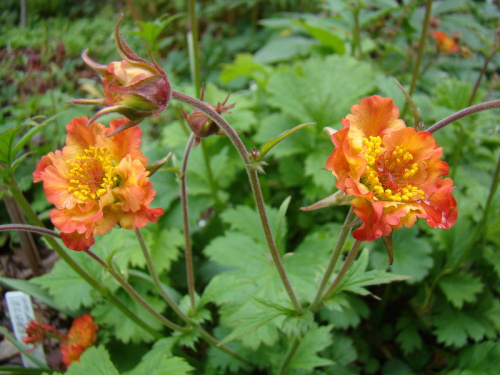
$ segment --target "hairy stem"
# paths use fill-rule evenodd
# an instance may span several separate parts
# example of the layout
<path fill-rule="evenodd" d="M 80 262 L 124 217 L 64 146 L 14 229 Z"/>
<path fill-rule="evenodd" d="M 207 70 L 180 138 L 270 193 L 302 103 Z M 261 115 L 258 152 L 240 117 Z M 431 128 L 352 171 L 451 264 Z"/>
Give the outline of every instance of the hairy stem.
<path fill-rule="evenodd" d="M 278 375 L 282 375 L 286 374 L 286 372 L 291 363 L 291 362 L 297 351 L 300 345 L 301 340 L 298 338 L 294 338 L 290 345 L 277 373 Z"/>
<path fill-rule="evenodd" d="M 350 267 L 356 258 L 359 252 L 362 242 L 357 240 L 356 240 L 352 246 L 341 268 L 334 281 L 323 296 L 323 300 L 329 298 L 335 291 L 338 286 L 345 276 Z"/>
<path fill-rule="evenodd" d="M 120 284 L 130 297 L 140 304 L 140 305 L 156 318 L 164 325 L 168 328 L 178 331 L 185 332 L 189 330 L 189 328 L 182 327 L 172 322 L 166 318 L 157 311 L 142 298 L 135 290 L 112 266 L 108 264 L 102 259 L 97 255 L 90 250 L 83 251 L 95 260 L 114 277 L 116 281 Z"/>
<path fill-rule="evenodd" d="M 425 130 L 428 132 L 432 133 L 464 117 L 486 110 L 494 108 L 500 108 L 500 99 L 498 99 L 493 101 L 481 103 L 464 109 L 457 112 L 449 116 L 444 119 L 437 122 Z"/>
<path fill-rule="evenodd" d="M 474 100 L 482 78 L 486 72 L 487 68 L 488 65 L 491 60 L 497 51 L 498 47 L 494 46 L 486 58 L 483 65 L 479 75 L 476 81 L 470 98 L 469 97 L 468 106 L 471 106 Z"/>
<path fill-rule="evenodd" d="M 149 251 L 142 235 L 138 227 L 135 231 L 137 238 L 146 261 L 149 272 L 152 278 L 153 282 L 161 296 L 174 311 L 177 315 L 187 323 L 190 323 L 190 318 L 183 312 L 172 298 L 168 294 L 163 287 L 161 282 L 157 271 L 152 259 Z"/>
<path fill-rule="evenodd" d="M 201 336 L 208 342 L 212 344 L 217 348 L 222 351 L 245 363 L 249 363 L 246 360 L 225 346 L 220 344 L 215 338 L 202 328 L 200 324 L 193 322 L 189 316 L 184 313 L 168 294 L 165 290 L 162 285 L 146 244 L 138 228 L 135 232 L 146 260 L 149 272 L 157 289 L 160 294 L 177 315 L 188 324 L 195 327 L 199 330 Z M 195 306 L 193 306 L 193 311 L 194 313 Z"/>
<path fill-rule="evenodd" d="M 114 296 L 98 281 L 88 273 L 76 262 L 69 255 L 52 236 L 51 232 L 46 234 L 44 234 L 46 240 L 63 261 L 71 267 L 75 273 L 76 273 L 94 289 L 100 293 L 105 299 L 117 308 L 126 316 L 140 327 L 156 338 L 164 337 L 161 334 L 147 324 L 118 299 Z M 42 229 L 44 229 L 44 225 L 39 219 L 18 187 L 16 182 L 14 180 L 11 191 L 17 201 L 23 210 L 28 220 L 37 225 Z"/>
<path fill-rule="evenodd" d="M 2 224 L 4 225 L 0 225 L 0 232 L 3 231 L 19 231 L 36 233 L 44 235 L 47 235 L 58 238 L 60 237 L 58 233 L 54 231 L 48 229 L 30 225 L 24 224 Z"/>
<path fill-rule="evenodd" d="M 184 231 L 185 245 L 185 260 L 187 280 L 188 291 L 190 299 L 192 312 L 194 312 L 196 308 L 195 297 L 195 285 L 192 250 L 189 223 L 188 201 L 186 175 L 187 177 L 187 166 L 191 150 L 192 150 L 196 137 L 194 133 L 191 134 L 186 145 L 180 176 L 181 190 L 180 196 L 182 209 Z"/>
<path fill-rule="evenodd" d="M 417 80 L 419 76 L 420 67 L 424 51 L 425 44 L 427 37 L 431 13 L 433 0 L 426 0 L 425 12 L 424 21 L 420 38 L 418 50 L 417 55 L 417 59 L 415 63 L 412 75 L 412 78 L 409 90 L 409 95 L 411 96 L 415 89 Z M 401 114 L 404 115 L 408 107 L 408 103 L 406 102 Z"/>
<path fill-rule="evenodd" d="M 302 313 L 303 309 L 298 300 L 289 281 L 280 258 L 269 224 L 258 177 L 256 170 L 249 165 L 249 161 L 248 152 L 242 142 L 238 135 L 225 119 L 211 107 L 205 103 L 175 90 L 172 90 L 172 98 L 193 106 L 203 112 L 213 120 L 225 133 L 234 145 L 242 160 L 246 169 L 252 189 L 254 197 L 266 238 L 273 260 L 283 284 L 298 313 Z"/>
<path fill-rule="evenodd" d="M 255 169 L 249 169 L 248 172 L 255 200 L 263 227 L 265 235 L 272 258 L 284 286 L 296 310 L 299 314 L 303 314 L 303 309 L 298 299 L 288 278 L 272 233 L 266 211 L 259 180 L 258 174 Z"/>
<path fill-rule="evenodd" d="M 342 228 L 331 256 L 313 301 L 310 306 L 308 310 L 315 311 L 320 307 L 325 288 L 333 272 L 343 250 L 348 237 L 351 231 L 351 225 L 355 217 L 352 208 L 348 211 L 344 224 Z"/>

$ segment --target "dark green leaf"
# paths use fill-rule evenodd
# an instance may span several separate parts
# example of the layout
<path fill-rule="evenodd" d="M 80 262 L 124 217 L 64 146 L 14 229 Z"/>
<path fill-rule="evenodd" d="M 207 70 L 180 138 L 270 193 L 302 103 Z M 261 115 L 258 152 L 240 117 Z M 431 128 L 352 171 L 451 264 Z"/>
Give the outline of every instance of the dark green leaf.
<path fill-rule="evenodd" d="M 439 281 L 439 286 L 449 302 L 451 302 L 454 307 L 461 309 L 465 302 L 474 302 L 476 299 L 476 295 L 482 291 L 484 286 L 480 278 L 475 277 L 469 273 L 461 272 L 447 275 Z"/>

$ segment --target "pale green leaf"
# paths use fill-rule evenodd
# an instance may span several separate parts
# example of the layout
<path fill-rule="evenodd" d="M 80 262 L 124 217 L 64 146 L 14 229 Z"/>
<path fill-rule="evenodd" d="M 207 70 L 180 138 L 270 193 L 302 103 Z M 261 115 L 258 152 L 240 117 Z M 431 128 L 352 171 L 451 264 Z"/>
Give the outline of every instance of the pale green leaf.
<path fill-rule="evenodd" d="M 177 338 L 171 337 L 161 339 L 155 343 L 153 347 L 142 359 L 138 366 L 137 366 L 127 374 L 130 375 L 170 375 L 174 374 L 183 375 L 193 371 L 192 367 L 182 358 L 176 357 L 172 355 L 172 350 Z"/>
<path fill-rule="evenodd" d="M 301 340 L 299 348 L 298 347 L 295 357 L 291 360 L 290 368 L 312 369 L 316 367 L 332 365 L 334 362 L 328 359 L 319 357 L 318 353 L 332 344 L 332 336 L 330 332 L 333 326 L 322 326 L 310 329 Z"/>
<path fill-rule="evenodd" d="M 319 27 L 311 25 L 305 22 L 293 21 L 293 24 L 298 25 L 305 29 L 311 36 L 317 40 L 323 45 L 328 47 L 340 55 L 344 55 L 345 51 L 344 41 L 337 35 L 331 31 L 324 28 Z"/>
<path fill-rule="evenodd" d="M 65 373 L 65 375 L 119 375 L 119 373 L 111 361 L 108 353 L 104 346 L 100 346 L 98 347 L 92 347 L 87 349 L 80 358 L 80 362 L 73 362 Z"/>
<path fill-rule="evenodd" d="M 426 239 L 417 237 L 418 230 L 415 226 L 411 228 L 404 227 L 396 231 L 393 231 L 393 238 L 394 260 L 393 265 L 389 267 L 387 263 L 388 256 L 381 240 L 375 242 L 376 251 L 372 252 L 370 262 L 373 267 L 379 269 L 389 269 L 396 274 L 409 276 L 405 283 L 414 284 L 423 279 L 428 274 L 434 263 L 432 256 L 432 247 Z"/>
<path fill-rule="evenodd" d="M 372 91 L 374 87 L 373 80 L 374 73 L 370 65 L 346 56 L 333 55 L 324 59 L 318 58 L 312 58 L 301 64 L 296 68 L 288 68 L 272 74 L 267 85 L 267 89 L 271 95 L 269 103 L 300 122 L 317 122 L 319 130 L 328 125 L 340 128 L 340 119 L 350 113 L 350 107 Z"/>
<path fill-rule="evenodd" d="M 91 313 L 97 324 L 109 327 L 113 329 L 115 337 L 125 343 L 131 342 L 136 343 L 153 341 L 154 337 L 149 333 L 132 321 L 113 305 L 104 301 L 94 306 Z M 114 293 L 115 297 L 119 299 L 136 315 L 144 322 L 155 330 L 160 331 L 163 329 L 162 323 L 155 317 L 141 306 L 124 291 L 120 290 Z M 149 283 L 143 282 L 138 283 L 136 282 L 133 287 L 152 308 L 161 313 L 166 308 L 166 303 L 158 297 L 149 295 L 150 289 Z"/>
<path fill-rule="evenodd" d="M 331 297 L 335 303 L 334 305 L 331 304 L 331 300 L 326 301 L 325 305 L 326 307 L 321 309 L 319 312 L 321 318 L 326 320 L 339 329 L 346 329 L 352 327 L 357 327 L 363 318 L 367 318 L 370 314 L 370 310 L 365 302 L 358 296 L 345 293 Z"/>
<path fill-rule="evenodd" d="M 343 291 L 348 291 L 363 295 L 371 294 L 365 287 L 367 286 L 384 284 L 396 281 L 407 280 L 409 276 L 393 274 L 382 270 L 374 270 L 366 271 L 369 257 L 369 250 L 365 249 L 361 253 L 358 259 L 354 263 L 336 289 L 336 293 Z"/>

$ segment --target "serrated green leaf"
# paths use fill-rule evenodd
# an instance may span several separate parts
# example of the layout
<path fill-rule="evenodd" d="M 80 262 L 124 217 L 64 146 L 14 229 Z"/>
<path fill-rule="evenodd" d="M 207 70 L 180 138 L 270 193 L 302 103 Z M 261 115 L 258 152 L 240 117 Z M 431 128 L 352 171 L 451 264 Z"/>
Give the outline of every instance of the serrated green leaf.
<path fill-rule="evenodd" d="M 265 310 L 255 313 L 255 312 L 248 316 L 239 320 L 238 324 L 234 330 L 219 343 L 225 344 L 250 333 L 254 333 L 260 328 L 266 325 L 278 317 L 285 314 L 282 312 L 278 312 L 275 310 Z"/>
<path fill-rule="evenodd" d="M 232 229 L 240 231 L 260 243 L 267 244 L 260 219 L 256 209 L 246 206 L 239 206 L 235 208 L 226 210 L 220 215 L 224 222 L 231 226 Z M 278 220 L 278 210 L 267 207 L 267 212 L 273 234 L 276 235 L 276 228 Z"/>
<path fill-rule="evenodd" d="M 296 126 L 293 128 L 285 131 L 280 134 L 276 137 L 270 141 L 267 142 L 263 145 L 262 146 L 260 150 L 260 156 L 259 160 L 263 160 L 266 154 L 280 142 L 290 135 L 294 133 L 296 131 L 301 129 L 305 127 L 306 126 L 314 124 L 312 123 L 305 123 Z"/>
<path fill-rule="evenodd" d="M 364 287 L 372 285 L 377 285 L 389 283 L 393 281 L 400 281 L 409 279 L 409 276 L 393 274 L 382 270 L 376 270 L 366 271 L 369 257 L 369 250 L 365 249 L 351 267 L 336 289 L 336 293 L 343 291 L 348 291 L 362 295 L 367 295 L 371 293 Z"/>
<path fill-rule="evenodd" d="M 314 324 L 314 314 L 308 309 L 304 314 L 298 315 L 294 314 L 286 316 L 281 325 L 281 329 L 287 336 L 292 337 L 296 337 L 303 336 Z"/>
<path fill-rule="evenodd" d="M 447 275 L 439 281 L 439 286 L 449 302 L 451 302 L 454 307 L 461 309 L 464 303 L 469 302 L 474 302 L 476 299 L 476 295 L 483 290 L 484 286 L 480 278 L 474 276 L 469 273 L 462 272 L 460 273 L 455 273 Z"/>
<path fill-rule="evenodd" d="M 309 330 L 301 340 L 299 348 L 298 348 L 295 356 L 290 363 L 290 368 L 311 369 L 318 367 L 332 365 L 334 362 L 328 359 L 319 357 L 318 353 L 332 344 L 332 336 L 330 332 L 333 326 L 322 326 Z"/>
<path fill-rule="evenodd" d="M 326 320 L 339 329 L 346 329 L 352 327 L 357 327 L 363 318 L 367 318 L 370 314 L 370 310 L 365 302 L 357 296 L 344 293 L 333 297 L 334 300 L 337 299 L 337 303 L 333 306 L 330 304 L 330 300 L 325 304 L 326 308 L 322 308 L 319 312 L 321 318 Z"/>
<path fill-rule="evenodd" d="M 119 373 L 111 361 L 108 353 L 104 346 L 100 346 L 98 347 L 92 347 L 87 349 L 80 357 L 80 362 L 73 362 L 65 373 L 65 375 L 119 375 Z"/>
<path fill-rule="evenodd" d="M 419 231 L 415 226 L 411 228 L 402 228 L 393 232 L 393 238 L 394 260 L 393 264 L 390 268 L 392 272 L 396 274 L 409 276 L 405 283 L 414 284 L 422 280 L 428 274 L 434 263 L 432 256 L 432 247 L 426 239 L 417 237 Z M 370 254 L 370 262 L 373 267 L 379 269 L 388 269 L 387 261 L 388 257 L 381 240 L 376 242 L 376 250 Z"/>
<path fill-rule="evenodd" d="M 116 338 L 125 343 L 131 342 L 135 343 L 142 342 L 149 342 L 153 341 L 154 337 L 128 318 L 119 310 L 113 305 L 104 301 L 93 307 L 91 312 L 97 324 L 109 327 L 113 329 Z M 120 290 L 114 293 L 114 296 L 119 299 L 136 315 L 144 322 L 157 331 L 161 331 L 163 327 L 162 323 L 155 317 L 141 306 L 124 291 Z M 152 306 L 157 311 L 161 313 L 166 308 L 166 303 L 159 297 L 148 295 L 150 289 L 147 283 L 142 284 L 134 283 L 134 288 L 148 304 Z"/>
<path fill-rule="evenodd" d="M 259 63 L 266 64 L 282 61 L 288 61 L 294 58 L 294 57 L 307 54 L 317 42 L 305 37 L 295 36 L 278 36 L 267 43 L 254 54 L 254 60 Z"/>
<path fill-rule="evenodd" d="M 175 336 L 161 339 L 155 343 L 153 347 L 142 359 L 139 365 L 128 373 L 130 375 L 166 375 L 177 374 L 182 375 L 191 372 L 193 368 L 187 364 L 183 358 L 176 357 L 172 355 L 172 348 L 176 341 Z"/>
<path fill-rule="evenodd" d="M 396 341 L 400 344 L 402 351 L 407 355 L 418 349 L 422 348 L 423 341 L 418 330 L 417 323 L 413 316 L 404 312 L 398 320 L 396 327 L 400 331 L 396 337 Z"/>
<path fill-rule="evenodd" d="M 498 302 L 487 296 L 483 296 L 482 301 L 478 304 L 469 308 L 465 307 L 461 310 L 457 310 L 447 303 L 440 303 L 436 308 L 437 312 L 433 318 L 433 323 L 435 326 L 434 332 L 437 336 L 438 341 L 448 346 L 457 347 L 463 347 L 469 338 L 477 342 L 485 337 L 492 334 L 496 336 L 496 331 L 492 320 L 499 312 Z"/>
<path fill-rule="evenodd" d="M 452 370 L 447 374 L 452 375 L 496 375 L 500 366 L 500 346 L 498 341 L 486 341 L 475 345 L 468 346 L 457 354 L 452 360 L 452 362 L 449 367 Z"/>
<path fill-rule="evenodd" d="M 374 74 L 372 68 L 368 65 L 346 56 L 333 55 L 324 59 L 318 58 L 311 58 L 297 68 L 288 68 L 272 74 L 266 88 L 271 94 L 269 103 L 300 122 L 315 122 L 321 130 L 325 125 L 339 127 L 341 118 L 348 114 L 351 106 L 370 93 L 374 87 L 372 80 Z"/>

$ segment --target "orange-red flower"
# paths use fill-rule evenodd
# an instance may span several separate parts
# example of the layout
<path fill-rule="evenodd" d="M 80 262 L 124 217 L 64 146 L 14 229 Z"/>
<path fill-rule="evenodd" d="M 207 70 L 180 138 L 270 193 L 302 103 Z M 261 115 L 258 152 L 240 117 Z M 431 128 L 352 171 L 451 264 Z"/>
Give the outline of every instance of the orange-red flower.
<path fill-rule="evenodd" d="M 417 132 L 414 128 L 406 127 L 404 121 L 398 118 L 399 112 L 392 99 L 373 96 L 361 100 L 360 105 L 354 105 L 351 109 L 352 113 L 341 120 L 344 128 L 331 135 L 335 148 L 326 163 L 326 167 L 337 177 L 336 187 L 353 197 L 351 204 L 355 213 L 364 223 L 352 233 L 355 239 L 362 241 L 371 241 L 405 225 L 410 228 L 419 217 L 424 218 L 431 227 L 448 228 L 454 224 L 457 218 L 456 202 L 452 194 L 453 182 L 448 178 L 443 179 L 449 172 L 448 164 L 440 160 L 442 148 L 436 144 L 432 134 L 427 132 Z"/>
<path fill-rule="evenodd" d="M 79 361 L 81 355 L 84 351 L 95 343 L 97 339 L 96 333 L 98 329 L 98 326 L 94 324 L 92 316 L 89 314 L 84 314 L 75 319 L 74 319 L 69 331 L 65 342 L 61 343 L 60 347 L 63 361 L 66 366 L 68 366 L 75 361 Z"/>
<path fill-rule="evenodd" d="M 435 39 L 438 49 L 443 52 L 447 52 L 449 53 L 456 52 L 460 51 L 454 39 L 448 36 L 448 34 L 442 31 L 436 30 L 435 30 L 431 32 L 432 37 Z"/>
<path fill-rule="evenodd" d="M 51 219 L 56 228 L 61 231 L 60 235 L 67 248 L 74 250 L 87 250 L 95 241 L 94 236 L 105 234 L 118 224 L 125 229 L 133 229 L 143 227 L 149 222 L 156 222 L 164 210 L 148 206 L 156 193 L 146 171 L 147 159 L 140 150 L 142 132 L 137 125 L 111 137 L 106 137 L 125 123 L 128 119 L 120 119 L 111 121 L 109 129 L 96 121 L 87 126 L 88 121 L 86 117 L 74 118 L 67 126 L 66 146 L 60 151 L 52 152 L 42 158 L 33 174 L 35 182 L 43 181 L 44 192 L 49 202 L 55 205 L 55 209 L 50 212 Z"/>
<path fill-rule="evenodd" d="M 165 110 L 170 100 L 171 92 L 171 87 L 165 73 L 150 56 L 151 62 L 142 59 L 128 46 L 123 37 L 119 32 L 120 19 L 115 28 L 115 38 L 118 50 L 123 60 L 110 63 L 106 65 L 99 64 L 90 59 L 87 54 L 87 50 L 81 55 L 85 63 L 102 76 L 105 99 L 80 99 L 69 101 L 75 104 L 97 104 L 107 106 L 99 111 L 91 118 L 91 122 L 106 113 L 117 112 L 128 118 L 129 122 L 123 124 L 122 128 L 117 129 L 118 132 L 128 127 L 134 126 L 147 117 L 158 114 Z"/>

